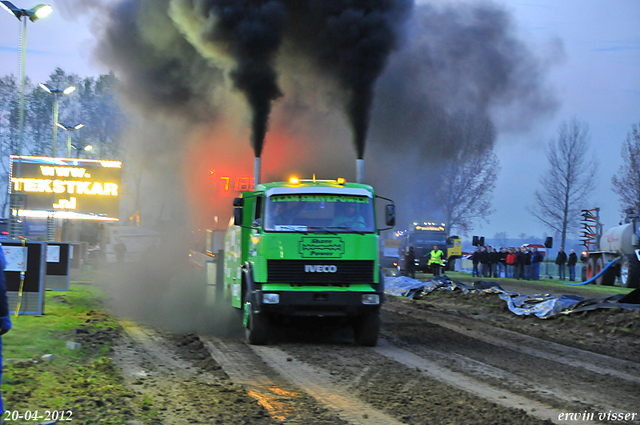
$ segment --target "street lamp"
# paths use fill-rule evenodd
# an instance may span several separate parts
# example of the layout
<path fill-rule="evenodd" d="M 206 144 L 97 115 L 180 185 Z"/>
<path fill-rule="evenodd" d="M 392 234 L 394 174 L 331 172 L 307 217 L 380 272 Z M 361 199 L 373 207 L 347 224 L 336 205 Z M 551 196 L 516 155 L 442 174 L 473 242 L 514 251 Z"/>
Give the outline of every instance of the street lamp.
<path fill-rule="evenodd" d="M 53 136 L 52 153 L 52 157 L 57 157 L 57 134 L 58 112 L 58 106 L 59 98 L 65 95 L 72 93 L 76 88 L 72 85 L 63 90 L 61 89 L 54 88 L 48 84 L 44 83 L 40 83 L 39 85 L 41 88 L 54 96 L 53 113 Z M 68 150 L 68 154 L 70 154 L 69 149 Z"/>
<path fill-rule="evenodd" d="M 18 160 L 16 176 L 21 177 L 21 159 L 24 136 L 25 106 L 26 61 L 27 23 L 27 18 L 33 22 L 50 14 L 53 10 L 52 6 L 45 4 L 40 4 L 30 9 L 21 9 L 17 7 L 9 1 L 0 1 L 0 6 L 18 19 L 23 22 L 22 33 L 20 69 L 20 91 L 19 114 L 19 134 L 17 154 Z M 10 236 L 13 240 L 24 234 L 24 223 L 18 218 L 19 210 L 25 206 L 25 195 L 17 191 L 11 194 Z"/>
<path fill-rule="evenodd" d="M 81 150 L 82 151 L 87 152 L 92 150 L 92 145 L 85 145 L 84 147 L 80 147 L 74 144 L 72 144 L 71 147 L 76 150 L 77 158 L 78 159 L 79 159 Z"/>
<path fill-rule="evenodd" d="M 61 128 L 67 131 L 68 136 L 67 141 L 67 157 L 70 158 L 71 156 L 71 150 L 72 146 L 71 141 L 71 132 L 74 131 L 78 130 L 84 127 L 84 124 L 78 124 L 74 126 L 71 126 L 58 122 L 57 121 L 56 125 Z"/>
<path fill-rule="evenodd" d="M 53 10 L 52 6 L 45 4 L 40 4 L 30 9 L 20 9 L 8 1 L 2 0 L 0 4 L 3 8 L 13 15 L 19 20 L 23 22 L 22 37 L 21 65 L 20 70 L 21 77 L 20 88 L 19 128 L 19 142 L 17 155 L 21 157 L 24 134 L 25 85 L 26 77 L 25 69 L 26 65 L 26 52 L 27 30 L 27 19 L 21 19 L 24 17 L 34 22 L 49 15 Z"/>

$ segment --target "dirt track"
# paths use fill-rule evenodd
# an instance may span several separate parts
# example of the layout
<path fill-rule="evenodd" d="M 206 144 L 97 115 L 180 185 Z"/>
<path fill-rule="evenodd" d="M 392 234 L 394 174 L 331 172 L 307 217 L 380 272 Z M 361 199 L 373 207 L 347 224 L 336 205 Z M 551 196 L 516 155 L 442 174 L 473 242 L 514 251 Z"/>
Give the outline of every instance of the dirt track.
<path fill-rule="evenodd" d="M 226 424 L 281 423 L 318 424 L 434 424 L 639 423 L 640 368 L 639 313 L 626 311 L 597 311 L 559 320 L 542 320 L 532 317 L 523 318 L 513 315 L 495 295 L 466 295 L 455 293 L 438 293 L 419 301 L 389 298 L 382 315 L 382 336 L 377 348 L 356 347 L 349 330 L 328 329 L 319 323 L 276 329 L 269 347 L 247 346 L 239 336 L 170 334 L 145 328 L 130 327 L 117 346 L 114 359 L 123 371 L 129 386 L 147 400 L 148 408 L 159 411 L 150 424 L 222 423 Z M 621 420 L 605 420 L 612 413 L 622 413 Z M 309 334 L 310 327 L 318 331 Z"/>

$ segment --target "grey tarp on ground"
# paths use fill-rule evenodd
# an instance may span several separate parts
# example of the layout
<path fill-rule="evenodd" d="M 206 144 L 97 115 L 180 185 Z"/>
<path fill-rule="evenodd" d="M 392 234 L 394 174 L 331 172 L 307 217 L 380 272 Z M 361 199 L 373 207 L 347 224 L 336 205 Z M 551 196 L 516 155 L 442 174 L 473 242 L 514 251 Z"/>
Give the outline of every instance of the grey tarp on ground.
<path fill-rule="evenodd" d="M 475 292 L 495 293 L 507 303 L 509 310 L 518 315 L 533 315 L 545 319 L 578 312 L 604 308 L 619 308 L 640 310 L 640 304 L 624 301 L 637 300 L 638 296 L 632 296 L 638 289 L 626 296 L 622 294 L 599 298 L 587 299 L 583 297 L 572 295 L 525 295 L 505 290 L 497 282 L 477 281 L 471 285 L 451 280 L 445 276 L 439 276 L 427 281 L 416 280 L 405 276 L 400 277 L 385 277 L 385 293 L 396 296 L 401 296 L 413 299 L 419 298 L 435 290 L 459 290 L 464 293 Z"/>

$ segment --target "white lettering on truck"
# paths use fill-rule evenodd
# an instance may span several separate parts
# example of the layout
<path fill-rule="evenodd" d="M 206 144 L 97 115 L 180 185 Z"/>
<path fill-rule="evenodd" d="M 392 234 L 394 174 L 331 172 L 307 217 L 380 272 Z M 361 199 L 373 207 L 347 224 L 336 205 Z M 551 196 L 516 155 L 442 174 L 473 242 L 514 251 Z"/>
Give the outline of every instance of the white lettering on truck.
<path fill-rule="evenodd" d="M 333 265 L 305 265 L 305 272 L 308 273 L 336 273 L 337 271 L 337 266 Z"/>

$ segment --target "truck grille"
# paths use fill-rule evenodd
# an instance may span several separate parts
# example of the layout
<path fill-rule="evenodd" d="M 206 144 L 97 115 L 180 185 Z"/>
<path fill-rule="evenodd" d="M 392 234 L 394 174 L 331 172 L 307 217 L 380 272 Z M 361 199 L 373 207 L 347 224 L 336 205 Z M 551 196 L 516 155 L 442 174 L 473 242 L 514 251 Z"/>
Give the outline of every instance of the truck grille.
<path fill-rule="evenodd" d="M 341 284 L 364 283 L 372 283 L 374 275 L 374 261 L 368 260 L 268 260 L 267 265 L 268 277 L 267 281 L 270 283 L 290 283 L 303 285 L 314 284 Z"/>

